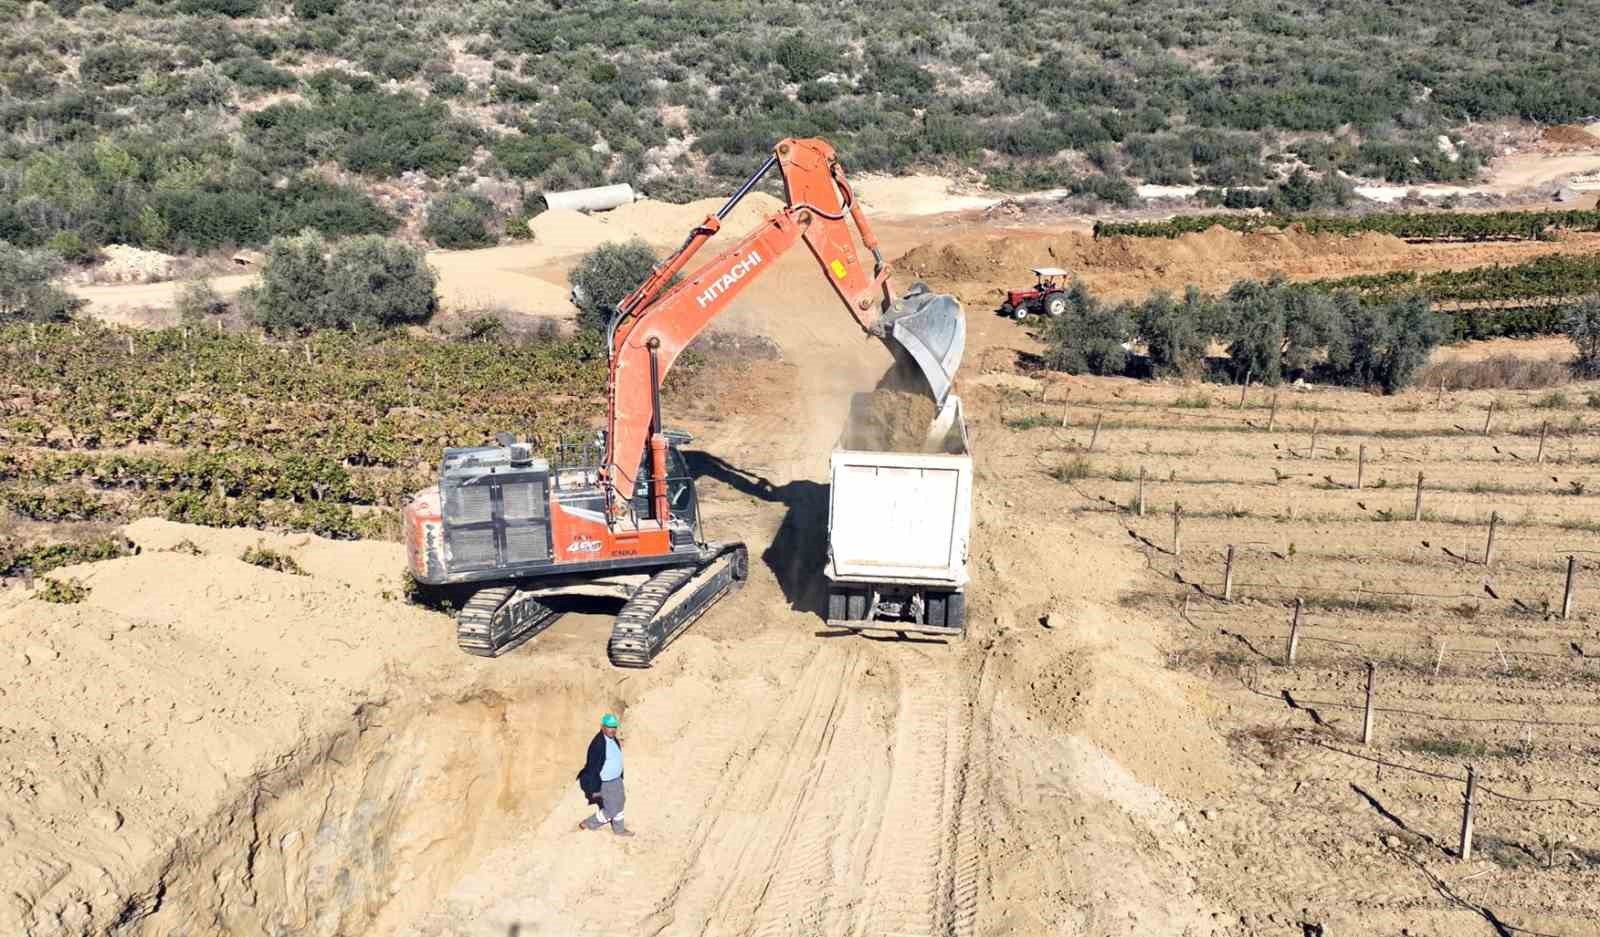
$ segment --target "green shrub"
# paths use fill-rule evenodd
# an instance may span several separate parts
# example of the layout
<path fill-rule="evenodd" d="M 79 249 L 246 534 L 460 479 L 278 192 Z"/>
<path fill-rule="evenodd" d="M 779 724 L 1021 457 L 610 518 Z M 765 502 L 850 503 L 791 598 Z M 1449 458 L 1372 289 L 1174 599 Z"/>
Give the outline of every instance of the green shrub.
<path fill-rule="evenodd" d="M 260 0 L 178 0 L 178 10 L 183 13 L 194 15 L 218 15 L 233 18 L 250 17 L 259 14 L 261 5 Z"/>
<path fill-rule="evenodd" d="M 259 58 L 249 57 L 231 60 L 223 65 L 223 73 L 242 86 L 268 91 L 289 89 L 298 86 L 298 80 L 293 74 L 278 68 Z"/>
<path fill-rule="evenodd" d="M 469 192 L 455 192 L 440 194 L 429 203 L 422 234 L 442 248 L 455 249 L 491 246 L 498 241 L 494 228 L 498 219 L 494 206 L 485 196 Z"/>
<path fill-rule="evenodd" d="M 1572 365 L 1574 371 L 1579 377 L 1588 378 L 1600 376 L 1600 296 L 1592 296 L 1578 303 L 1567 314 L 1564 331 L 1576 348 L 1577 352 Z"/>
<path fill-rule="evenodd" d="M 538 86 L 534 83 L 521 81 L 505 75 L 496 75 L 492 85 L 492 97 L 498 101 L 518 103 L 533 103 L 540 100 L 541 94 Z"/>
<path fill-rule="evenodd" d="M 465 77 L 453 73 L 443 72 L 433 76 L 430 81 L 430 90 L 432 94 L 443 97 L 459 97 L 468 93 L 471 86 Z"/>
<path fill-rule="evenodd" d="M 27 572 L 37 575 L 65 566 L 99 561 L 137 554 L 139 548 L 125 537 L 115 536 L 76 542 L 57 542 L 25 548 L 12 547 L 0 540 L 0 576 L 17 576 Z"/>
<path fill-rule="evenodd" d="M 0 240 L 0 319 L 17 318 L 33 321 L 64 321 L 83 303 L 52 282 L 61 272 L 61 261 L 48 251 L 22 249 Z"/>
<path fill-rule="evenodd" d="M 580 145 L 564 136 L 553 134 L 537 135 L 525 134 L 503 134 L 491 144 L 490 148 L 496 160 L 507 173 L 518 178 L 531 179 L 541 176 L 562 158 L 578 153 L 583 149 Z"/>
<path fill-rule="evenodd" d="M 59 604 L 77 604 L 86 600 L 90 591 L 89 587 L 75 577 L 62 580 L 46 577 L 43 587 L 35 593 L 35 598 L 48 603 Z"/>
<path fill-rule="evenodd" d="M 176 306 L 184 322 L 203 321 L 207 316 L 218 315 L 227 311 L 230 304 L 217 291 L 208 278 L 201 275 L 187 282 L 179 289 Z"/>
<path fill-rule="evenodd" d="M 310 227 L 330 237 L 389 233 L 399 226 L 400 220 L 377 204 L 370 196 L 359 190 L 312 177 L 297 179 L 281 189 L 271 189 L 271 199 L 274 203 L 271 225 L 272 233 L 287 235 Z"/>
<path fill-rule="evenodd" d="M 771 53 L 772 60 L 784 69 L 791 81 L 800 82 L 812 81 L 821 77 L 830 70 L 837 57 L 837 51 L 812 40 L 804 33 L 797 32 L 786 35 L 775 44 Z"/>
<path fill-rule="evenodd" d="M 643 240 L 635 239 L 625 243 L 609 242 L 602 244 L 582 257 L 568 275 L 579 311 L 578 324 L 581 329 L 602 333 L 607 327 L 618 303 L 649 277 L 657 261 L 654 251 Z"/>
<path fill-rule="evenodd" d="M 334 16 L 339 12 L 342 0 L 293 0 L 292 7 L 294 15 L 298 18 L 304 20 L 313 20 L 324 17 Z"/>
<path fill-rule="evenodd" d="M 1075 456 L 1075 457 L 1052 468 L 1049 473 L 1055 480 L 1063 482 L 1072 482 L 1090 477 L 1093 473 L 1093 465 L 1084 456 Z"/>
<path fill-rule="evenodd" d="M 87 49 L 80 60 L 78 69 L 80 77 L 85 81 L 102 86 L 111 86 L 125 84 L 138 78 L 144 68 L 152 64 L 153 51 L 142 50 L 125 43 L 112 43 Z"/>
<path fill-rule="evenodd" d="M 292 556 L 265 547 L 263 543 L 259 543 L 246 549 L 239 557 L 243 562 L 273 571 L 302 576 L 308 575 Z"/>

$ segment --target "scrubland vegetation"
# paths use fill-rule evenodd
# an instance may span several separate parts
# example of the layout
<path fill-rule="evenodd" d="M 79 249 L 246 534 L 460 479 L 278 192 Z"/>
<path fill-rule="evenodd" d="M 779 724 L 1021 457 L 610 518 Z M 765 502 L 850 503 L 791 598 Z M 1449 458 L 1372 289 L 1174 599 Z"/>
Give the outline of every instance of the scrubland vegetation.
<path fill-rule="evenodd" d="M 784 1 L 754 7 L 707 2 L 374 3 L 367 0 L 61 0 L 0 3 L 0 240 L 81 261 L 108 242 L 181 252 L 261 243 L 311 227 L 327 237 L 391 232 L 426 219 L 426 236 L 451 247 L 482 243 L 534 208 L 538 191 L 625 180 L 663 198 L 708 194 L 744 175 L 777 137 L 820 134 L 836 142 L 854 170 L 979 172 L 996 188 L 1055 186 L 1113 203 L 1131 198 L 1130 180 L 1224 187 L 1261 184 L 1308 170 L 1279 202 L 1292 208 L 1338 203 L 1340 186 L 1315 187 L 1335 170 L 1404 183 L 1468 179 L 1486 155 L 1461 128 L 1502 118 L 1558 123 L 1588 117 L 1600 95 L 1600 62 L 1594 30 L 1572 29 L 1566 3 L 1520 5 L 1515 15 L 1449 4 L 1172 3 L 1038 2 L 927 5 L 902 1 L 859 7 Z"/>

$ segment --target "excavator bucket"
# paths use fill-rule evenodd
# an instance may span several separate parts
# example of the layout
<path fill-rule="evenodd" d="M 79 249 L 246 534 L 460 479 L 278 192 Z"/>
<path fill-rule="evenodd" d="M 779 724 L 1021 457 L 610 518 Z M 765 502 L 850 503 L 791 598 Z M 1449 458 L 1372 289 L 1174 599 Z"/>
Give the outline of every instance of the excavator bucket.
<path fill-rule="evenodd" d="M 962 306 L 953 296 L 931 293 L 924 284 L 916 283 L 907 295 L 895 302 L 884 318 L 885 336 L 891 347 L 908 355 L 926 380 L 933 397 L 942 409 L 952 388 L 954 376 L 963 356 L 966 327 Z"/>

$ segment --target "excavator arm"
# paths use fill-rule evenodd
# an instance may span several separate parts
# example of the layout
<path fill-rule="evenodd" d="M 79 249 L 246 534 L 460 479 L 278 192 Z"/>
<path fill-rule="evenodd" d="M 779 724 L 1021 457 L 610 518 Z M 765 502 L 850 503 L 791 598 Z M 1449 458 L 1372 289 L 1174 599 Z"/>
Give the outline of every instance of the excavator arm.
<path fill-rule="evenodd" d="M 648 279 L 620 303 L 609 329 L 608 426 L 604 467 L 613 517 L 626 509 L 647 444 L 651 451 L 650 473 L 659 481 L 665 478 L 665 442 L 661 435 L 659 396 L 661 384 L 680 352 L 745 289 L 798 242 L 804 241 L 842 303 L 865 331 L 884 339 L 891 348 L 909 355 L 926 377 L 933 397 L 942 405 L 963 350 L 965 329 L 959 306 L 952 298 L 919 291 L 898 299 L 874 234 L 855 199 L 831 146 L 817 138 L 780 141 L 767 163 L 739 189 L 719 211 L 695 228 L 678 251 L 657 266 Z M 739 242 L 674 282 L 742 198 L 776 166 L 785 182 L 786 203 Z M 665 485 L 656 484 L 656 518 L 666 518 Z M 871 270 L 863 266 L 855 242 L 857 234 L 873 260 Z"/>

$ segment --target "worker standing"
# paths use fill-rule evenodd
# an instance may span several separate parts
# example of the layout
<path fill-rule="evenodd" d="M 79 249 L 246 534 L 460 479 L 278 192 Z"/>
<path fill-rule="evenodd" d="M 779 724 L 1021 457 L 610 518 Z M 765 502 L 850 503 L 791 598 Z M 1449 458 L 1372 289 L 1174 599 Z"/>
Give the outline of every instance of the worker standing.
<path fill-rule="evenodd" d="M 609 823 L 617 836 L 633 836 L 632 832 L 625 828 L 624 818 L 625 796 L 623 777 L 623 752 L 618 738 L 619 720 L 614 714 L 606 713 L 601 720 L 601 729 L 589 743 L 584 768 L 577 774 L 580 787 L 591 802 L 598 804 L 596 814 L 582 821 L 579 826 L 580 830 L 598 830 Z"/>

